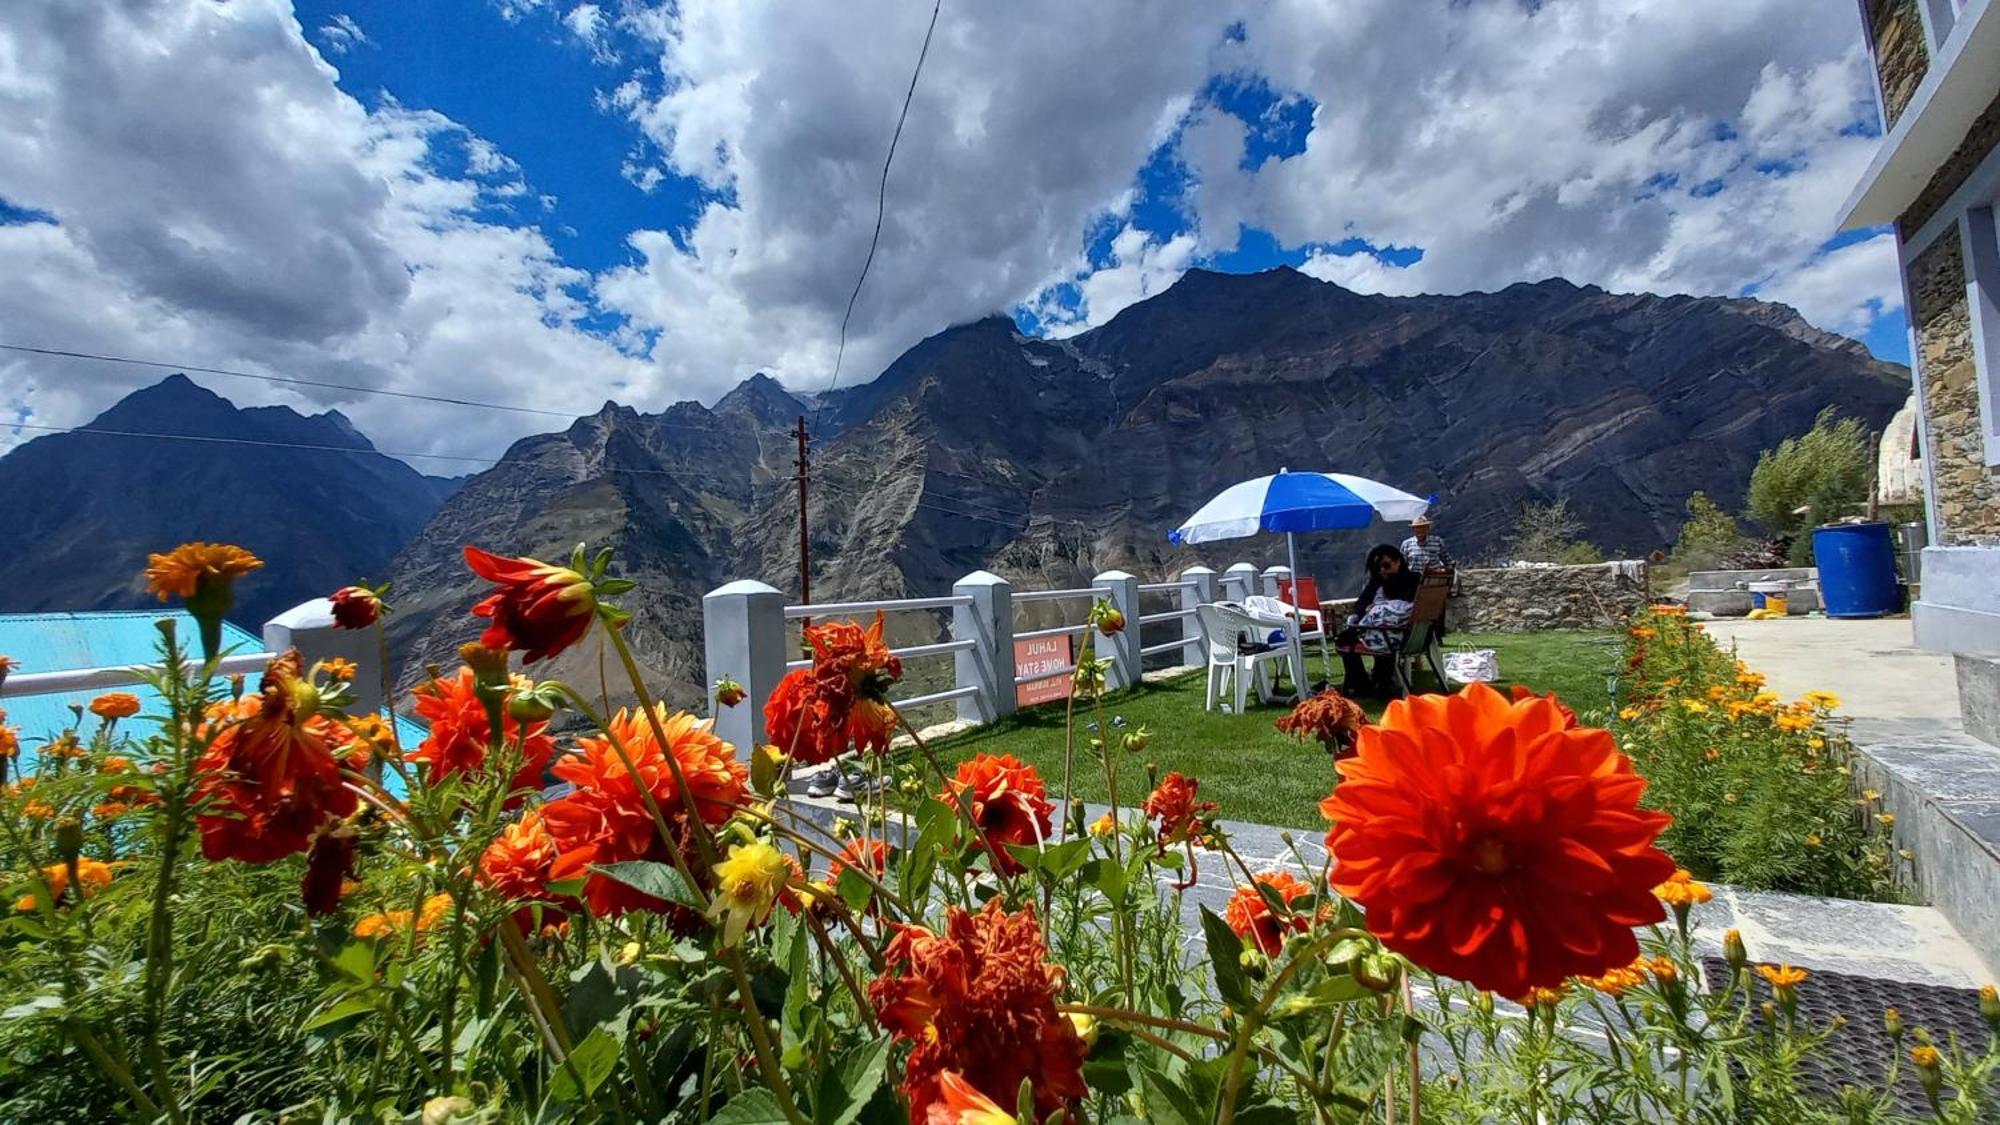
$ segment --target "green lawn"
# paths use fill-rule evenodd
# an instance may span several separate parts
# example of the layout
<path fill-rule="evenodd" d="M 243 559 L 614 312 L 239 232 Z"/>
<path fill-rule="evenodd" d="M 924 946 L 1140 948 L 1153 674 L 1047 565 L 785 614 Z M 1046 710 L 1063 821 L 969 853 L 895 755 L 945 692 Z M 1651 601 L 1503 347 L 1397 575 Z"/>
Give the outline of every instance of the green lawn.
<path fill-rule="evenodd" d="M 1105 721 L 1122 716 L 1130 730 L 1145 725 L 1151 734 L 1147 749 L 1120 762 L 1120 801 L 1142 800 L 1146 791 L 1146 766 L 1154 763 L 1161 775 L 1175 770 L 1200 779 L 1202 797 L 1219 802 L 1225 819 L 1310 828 L 1321 823 L 1316 805 L 1331 790 L 1331 760 L 1316 742 L 1299 743 L 1273 729 L 1284 708 L 1253 703 L 1245 715 L 1204 712 L 1205 676 L 1198 672 L 1111 695 L 1104 703 Z M 1452 647 L 1492 648 L 1498 651 L 1503 690 L 1512 682 L 1543 692 L 1553 690 L 1581 713 L 1609 709 L 1605 674 L 1619 663 L 1618 636 L 1599 632 L 1546 632 L 1529 634 L 1453 634 Z M 1065 738 L 1063 706 L 1046 704 L 1005 720 L 932 743 L 948 764 L 978 751 L 1013 754 L 1041 770 L 1054 796 L 1061 789 Z M 1079 707 L 1076 795 L 1095 802 L 1107 798 L 1102 770 L 1085 748 L 1095 714 Z M 1419 675 L 1419 690 L 1431 684 L 1427 671 Z M 1309 655 L 1309 669 L 1318 674 L 1318 656 Z M 1373 703 L 1370 715 L 1379 715 L 1380 703 Z"/>

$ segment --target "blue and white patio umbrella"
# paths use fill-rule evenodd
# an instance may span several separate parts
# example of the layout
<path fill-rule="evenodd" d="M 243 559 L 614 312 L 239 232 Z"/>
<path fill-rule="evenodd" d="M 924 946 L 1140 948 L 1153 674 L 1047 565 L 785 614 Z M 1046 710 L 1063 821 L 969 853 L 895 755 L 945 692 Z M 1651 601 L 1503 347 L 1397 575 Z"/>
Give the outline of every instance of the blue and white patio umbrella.
<path fill-rule="evenodd" d="M 1408 522 L 1426 513 L 1434 498 L 1419 497 L 1374 480 L 1347 474 L 1282 471 L 1229 486 L 1168 534 L 1169 542 L 1188 545 L 1271 532 L 1286 533 L 1288 559 L 1293 575 L 1297 576 L 1295 533 L 1367 527 L 1378 517 L 1386 522 Z M 1296 627 L 1289 630 L 1295 683 L 1303 693 L 1303 660 Z"/>

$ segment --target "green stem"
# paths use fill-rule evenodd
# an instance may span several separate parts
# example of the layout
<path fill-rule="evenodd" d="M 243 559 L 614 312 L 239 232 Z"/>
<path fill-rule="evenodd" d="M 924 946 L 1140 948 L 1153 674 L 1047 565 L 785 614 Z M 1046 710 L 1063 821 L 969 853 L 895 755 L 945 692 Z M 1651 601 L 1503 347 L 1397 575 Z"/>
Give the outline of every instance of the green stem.
<path fill-rule="evenodd" d="M 743 1021 L 750 1036 L 759 1068 L 787 1120 L 792 1125 L 809 1125 L 796 1107 L 795 1101 L 773 1051 L 763 1016 L 757 1009 L 750 982 L 740 957 L 735 949 L 726 949 L 722 955 L 734 974 Z"/>

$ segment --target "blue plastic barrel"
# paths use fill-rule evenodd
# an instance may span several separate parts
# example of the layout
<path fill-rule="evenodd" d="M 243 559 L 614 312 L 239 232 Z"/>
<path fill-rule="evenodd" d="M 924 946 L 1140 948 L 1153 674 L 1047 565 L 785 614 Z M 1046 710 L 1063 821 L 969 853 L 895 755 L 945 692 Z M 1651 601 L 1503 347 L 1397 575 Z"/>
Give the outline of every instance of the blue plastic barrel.
<path fill-rule="evenodd" d="M 1825 526 L 1813 530 L 1813 546 L 1823 604 L 1827 616 L 1839 618 L 1870 618 L 1895 613 L 1902 609 L 1902 590 L 1898 582 L 1890 529 L 1887 523 L 1871 522 Z"/>

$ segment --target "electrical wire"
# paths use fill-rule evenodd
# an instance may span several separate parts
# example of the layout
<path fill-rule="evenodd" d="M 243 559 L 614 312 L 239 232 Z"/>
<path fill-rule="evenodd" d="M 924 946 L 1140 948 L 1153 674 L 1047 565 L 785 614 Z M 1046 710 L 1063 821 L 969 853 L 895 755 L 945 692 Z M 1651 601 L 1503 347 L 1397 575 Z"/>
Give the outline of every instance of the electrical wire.
<path fill-rule="evenodd" d="M 932 40 L 943 0 L 935 0 L 933 11 L 885 159 L 878 189 L 878 209 L 868 251 L 847 304 L 840 326 L 835 365 L 827 386 L 815 402 L 812 418 L 813 429 L 817 429 L 818 416 L 826 397 L 838 384 L 851 316 L 877 251 L 886 209 L 886 187 L 894 156 Z"/>

